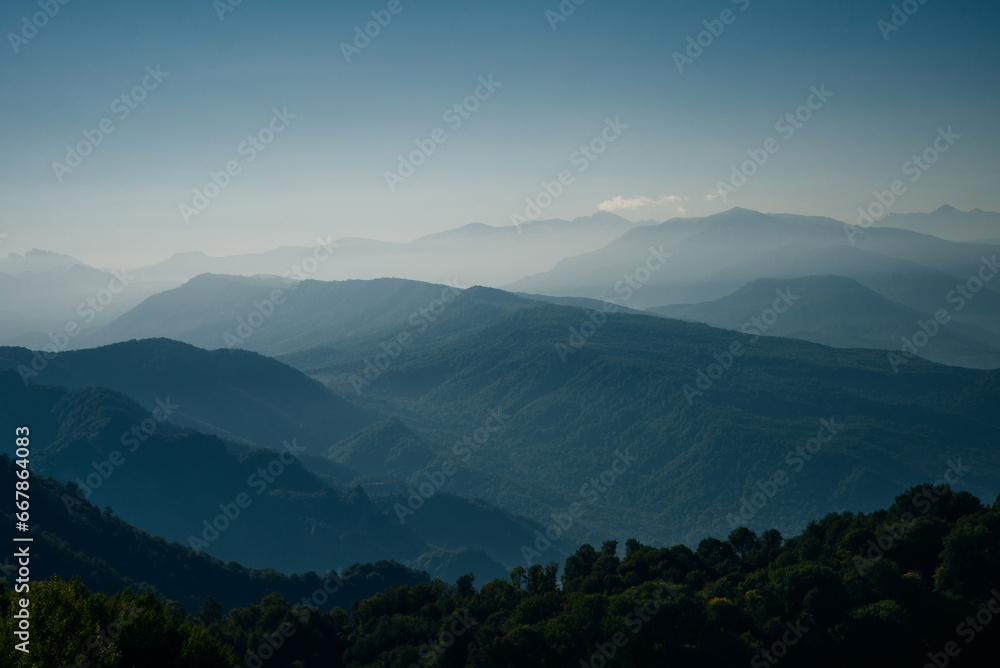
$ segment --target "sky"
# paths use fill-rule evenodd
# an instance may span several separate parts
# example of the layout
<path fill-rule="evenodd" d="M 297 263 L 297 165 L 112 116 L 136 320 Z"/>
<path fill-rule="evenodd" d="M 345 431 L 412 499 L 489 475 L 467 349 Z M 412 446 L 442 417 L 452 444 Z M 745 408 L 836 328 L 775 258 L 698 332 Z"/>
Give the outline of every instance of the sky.
<path fill-rule="evenodd" d="M 353 236 L 400 242 L 474 222 L 508 226 L 519 217 L 571 219 L 604 210 L 636 220 L 708 215 L 737 206 L 764 211 L 828 216 L 851 222 L 898 178 L 908 185 L 890 212 L 930 211 L 946 203 L 961 209 L 1000 210 L 996 165 L 999 152 L 1000 5 L 970 0 L 909 0 L 901 6 L 875 0 L 810 3 L 788 0 L 648 1 L 630 0 L 386 0 L 319 2 L 308 0 L 102 0 L 8 0 L 0 6 L 0 137 L 0 254 L 39 248 L 72 255 L 95 266 L 142 266 L 188 250 L 223 256 Z M 912 158 L 925 153 L 935 161 L 914 170 Z"/>

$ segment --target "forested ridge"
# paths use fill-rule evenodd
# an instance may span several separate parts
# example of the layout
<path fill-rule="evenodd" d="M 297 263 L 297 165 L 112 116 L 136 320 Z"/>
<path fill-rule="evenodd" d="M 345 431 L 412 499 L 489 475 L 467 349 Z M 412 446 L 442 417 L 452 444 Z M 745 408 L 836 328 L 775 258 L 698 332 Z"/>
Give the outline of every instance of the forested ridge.
<path fill-rule="evenodd" d="M 330 612 L 272 592 L 256 604 L 226 609 L 216 596 L 207 596 L 193 615 L 154 592 L 91 593 L 78 578 L 69 583 L 56 577 L 32 584 L 31 654 L 14 651 L 13 609 L 20 595 L 0 584 L 2 664 L 13 666 L 266 666 L 277 668 L 344 666 L 395 668 L 439 666 L 770 666 L 811 666 L 992 665 L 1000 645 L 1000 570 L 1000 505 L 986 506 L 969 493 L 924 484 L 902 493 L 889 508 L 869 514 L 829 514 L 786 541 L 775 529 L 758 534 L 742 526 L 723 540 L 708 537 L 696 547 L 653 548 L 634 540 L 582 546 L 562 563 L 513 568 L 507 577 L 477 585 L 469 576 L 452 585 L 436 580 L 395 587 Z"/>

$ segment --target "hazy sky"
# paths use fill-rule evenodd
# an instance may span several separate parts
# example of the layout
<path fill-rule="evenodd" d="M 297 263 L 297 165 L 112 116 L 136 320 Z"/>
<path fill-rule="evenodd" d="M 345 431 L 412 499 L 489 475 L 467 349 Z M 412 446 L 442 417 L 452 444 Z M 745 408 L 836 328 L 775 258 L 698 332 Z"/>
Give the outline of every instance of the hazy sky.
<path fill-rule="evenodd" d="M 931 210 L 943 204 L 1000 211 L 997 181 L 1000 7 L 993 1 L 909 0 L 915 13 L 894 31 L 892 2 L 849 0 L 822 3 L 785 0 L 564 1 L 573 14 L 560 16 L 558 0 L 270 1 L 260 0 L 68 1 L 48 18 L 37 1 L 8 0 L 0 6 L 0 76 L 2 153 L 0 254 L 37 247 L 67 253 L 101 266 L 138 266 L 180 251 L 199 250 L 218 255 L 310 244 L 319 234 L 403 241 L 472 222 L 505 225 L 565 169 L 573 179 L 540 217 L 575 218 L 604 208 L 634 220 L 710 214 L 733 207 L 847 218 L 902 174 L 908 159 L 934 144 L 939 128 L 961 135 L 894 205 L 893 212 Z M 726 201 L 706 197 L 770 137 L 778 151 Z M 185 219 L 179 207 L 196 205 L 195 194 L 232 160 L 239 171 L 202 211 Z M 384 175 L 399 168 L 399 156 L 417 150 L 417 139 L 436 147 L 414 174 L 390 188 Z M 832 94 L 797 128 L 775 124 L 823 87 Z M 352 43 L 375 13 L 392 20 L 347 62 L 342 43 Z M 91 143 L 84 133 L 101 142 L 73 168 L 65 147 Z M 700 35 L 705 47 L 679 70 L 675 55 Z M 615 139 L 593 160 L 576 151 L 602 136 Z M 251 135 L 267 141 L 270 127 L 281 130 L 260 151 L 246 141 Z M 450 109 L 478 92 L 461 115 Z M 295 118 L 273 118 L 275 109 Z"/>

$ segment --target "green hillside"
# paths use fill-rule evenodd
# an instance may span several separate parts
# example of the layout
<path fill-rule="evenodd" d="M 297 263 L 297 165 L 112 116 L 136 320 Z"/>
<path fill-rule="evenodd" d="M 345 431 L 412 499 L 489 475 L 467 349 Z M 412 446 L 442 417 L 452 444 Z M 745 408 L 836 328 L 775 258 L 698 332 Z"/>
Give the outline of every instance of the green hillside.
<path fill-rule="evenodd" d="M 399 415 L 424 438 L 443 445 L 436 467 L 454 456 L 451 445 L 472 434 L 497 407 L 512 417 L 473 454 L 459 459 L 449 492 L 476 496 L 548 525 L 575 501 L 587 508 L 563 541 L 635 536 L 646 541 L 694 541 L 705 535 L 725 535 L 731 528 L 728 518 L 782 470 L 789 478 L 750 518 L 751 527 L 798 531 L 814 516 L 836 510 L 871 510 L 891 500 L 894 490 L 943 475 L 957 460 L 973 464 L 958 486 L 988 497 L 1000 490 L 998 459 L 998 373 L 949 368 L 917 360 L 894 373 L 884 351 L 838 350 L 795 340 L 751 336 L 697 324 L 626 314 L 608 314 L 605 324 L 595 327 L 585 310 L 536 303 L 512 312 L 485 328 L 466 321 L 463 308 L 483 298 L 498 301 L 506 293 L 478 288 L 468 290 L 440 320 L 441 338 L 430 329 L 418 355 L 400 355 L 354 398 L 371 409 Z M 331 362 L 323 349 L 286 358 L 341 393 L 351 393 L 360 361 Z M 591 480 L 613 465 L 616 451 L 632 453 L 638 463 L 593 499 Z M 830 441 L 813 442 L 825 419 L 837 425 Z M 808 461 L 797 451 L 806 447 L 817 450 Z M 468 324 L 468 336 L 455 334 Z"/>

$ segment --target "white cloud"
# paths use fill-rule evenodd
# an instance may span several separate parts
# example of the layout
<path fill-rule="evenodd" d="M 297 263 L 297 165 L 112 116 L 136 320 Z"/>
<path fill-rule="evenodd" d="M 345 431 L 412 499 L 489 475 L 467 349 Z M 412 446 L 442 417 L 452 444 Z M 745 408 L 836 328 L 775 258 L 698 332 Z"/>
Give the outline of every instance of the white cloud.
<path fill-rule="evenodd" d="M 617 196 L 598 205 L 598 210 L 612 212 L 624 210 L 633 210 L 656 205 L 676 204 L 688 201 L 688 198 L 674 195 L 664 195 L 658 198 L 652 198 L 644 196 L 640 196 L 628 198 L 621 196 Z"/>

